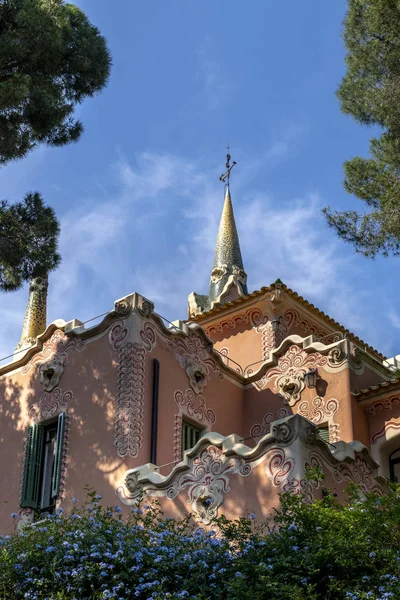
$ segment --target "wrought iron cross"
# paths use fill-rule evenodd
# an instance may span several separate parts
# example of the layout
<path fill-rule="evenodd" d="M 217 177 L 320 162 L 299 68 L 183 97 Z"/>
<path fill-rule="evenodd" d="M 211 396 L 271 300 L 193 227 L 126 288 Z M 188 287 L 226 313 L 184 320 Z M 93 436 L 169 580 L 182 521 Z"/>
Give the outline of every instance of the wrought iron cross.
<path fill-rule="evenodd" d="M 220 181 L 224 182 L 229 188 L 230 179 L 230 175 L 231 171 L 233 168 L 237 163 L 236 161 L 232 161 L 232 164 L 230 164 L 231 156 L 229 152 L 230 150 L 229 146 L 227 146 L 226 165 L 226 172 L 222 175 L 220 177 Z"/>

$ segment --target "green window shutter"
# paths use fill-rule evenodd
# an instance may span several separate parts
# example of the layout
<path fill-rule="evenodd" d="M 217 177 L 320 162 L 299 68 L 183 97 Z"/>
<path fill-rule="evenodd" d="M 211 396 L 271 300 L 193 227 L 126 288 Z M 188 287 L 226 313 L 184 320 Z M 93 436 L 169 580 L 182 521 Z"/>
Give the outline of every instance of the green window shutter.
<path fill-rule="evenodd" d="M 183 452 L 195 446 L 201 436 L 201 430 L 189 424 L 184 422 L 183 425 Z"/>
<path fill-rule="evenodd" d="M 23 479 L 21 499 L 21 508 L 27 507 L 35 509 L 39 507 L 40 479 L 44 441 L 44 427 L 37 424 L 32 426 L 28 427 Z"/>
<path fill-rule="evenodd" d="M 320 427 L 317 430 L 317 434 L 319 438 L 323 441 L 327 443 L 329 443 L 330 439 L 329 438 L 329 429 L 328 425 Z"/>
<path fill-rule="evenodd" d="M 63 451 L 63 445 L 65 426 L 66 415 L 63 411 L 58 417 L 56 443 L 52 482 L 52 497 L 55 498 L 59 495 L 61 476 L 62 461 Z"/>

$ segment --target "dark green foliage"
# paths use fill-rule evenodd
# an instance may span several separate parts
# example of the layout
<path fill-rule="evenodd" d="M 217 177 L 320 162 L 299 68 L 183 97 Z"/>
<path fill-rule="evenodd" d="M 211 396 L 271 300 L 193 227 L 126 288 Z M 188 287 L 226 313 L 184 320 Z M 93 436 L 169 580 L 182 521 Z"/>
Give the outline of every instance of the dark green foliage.
<path fill-rule="evenodd" d="M 0 0 L 0 164 L 24 156 L 35 146 L 41 143 L 59 146 L 78 140 L 82 132 L 82 123 L 73 118 L 74 107 L 88 96 L 92 96 L 104 87 L 108 79 L 110 67 L 110 56 L 104 39 L 79 8 L 62 0 Z"/>
<path fill-rule="evenodd" d="M 190 600 L 393 600 L 400 598 L 400 493 L 394 486 L 384 498 L 371 493 L 364 496 L 354 487 L 349 492 L 348 505 L 340 506 L 328 492 L 324 500 L 308 504 L 300 497 L 284 493 L 281 497 L 281 508 L 263 523 L 257 523 L 253 515 L 233 521 L 220 517 L 213 525 L 215 530 L 207 531 L 198 527 L 189 516 L 180 520 L 165 519 L 155 503 L 138 505 L 123 519 L 121 507 L 102 507 L 99 496 L 89 490 L 87 501 L 82 505 L 74 499 L 75 507 L 68 517 L 61 511 L 37 524 L 0 538 L 0 592 L 5 589 L 7 600 L 107 600 L 160 600 L 184 598 Z M 18 516 L 12 513 L 10 521 Z"/>
<path fill-rule="evenodd" d="M 25 282 L 30 281 L 35 277 L 44 277 L 59 265 L 61 258 L 57 251 L 58 239 L 60 228 L 53 209 L 45 205 L 40 194 L 36 193 L 28 193 L 20 204 L 9 205 L 6 201 L 0 202 L 0 291 L 11 291 L 19 289 Z"/>
<path fill-rule="evenodd" d="M 342 111 L 353 116 L 360 124 L 380 126 L 383 130 L 381 137 L 372 139 L 370 144 L 371 158 L 367 159 L 356 157 L 344 163 L 346 190 L 366 203 L 366 212 L 361 214 L 357 211 L 336 212 L 328 208 L 323 210 L 328 222 L 344 240 L 354 244 L 356 251 L 371 257 L 380 252 L 384 255 L 400 253 L 400 46 L 400 3 L 396 0 L 348 0 L 348 12 L 345 20 L 344 39 L 348 52 L 346 58 L 347 72 L 338 91 Z"/>

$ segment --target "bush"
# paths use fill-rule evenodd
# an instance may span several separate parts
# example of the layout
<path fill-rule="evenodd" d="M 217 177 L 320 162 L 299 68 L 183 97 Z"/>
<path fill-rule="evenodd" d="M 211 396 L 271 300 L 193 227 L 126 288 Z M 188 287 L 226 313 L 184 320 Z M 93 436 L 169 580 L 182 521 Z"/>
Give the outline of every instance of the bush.
<path fill-rule="evenodd" d="M 123 520 L 120 507 L 102 507 L 99 496 L 89 489 L 87 500 L 68 516 L 61 510 L 37 524 L 0 538 L 0 599 L 57 600 L 107 599 L 122 600 L 190 599 L 235 600 L 307 600 L 328 599 L 335 600 L 400 599 L 400 489 L 392 488 L 384 498 L 371 493 L 362 497 L 355 488 L 350 488 L 348 505 L 340 506 L 328 492 L 323 501 L 305 504 L 300 497 L 288 494 L 281 495 L 281 508 L 262 523 L 257 523 L 253 513 L 234 522 L 221 517 L 214 522 L 214 530 L 206 531 L 194 524 L 189 515 L 180 520 L 164 519 L 157 503 L 143 504 L 133 508 L 128 518 Z"/>

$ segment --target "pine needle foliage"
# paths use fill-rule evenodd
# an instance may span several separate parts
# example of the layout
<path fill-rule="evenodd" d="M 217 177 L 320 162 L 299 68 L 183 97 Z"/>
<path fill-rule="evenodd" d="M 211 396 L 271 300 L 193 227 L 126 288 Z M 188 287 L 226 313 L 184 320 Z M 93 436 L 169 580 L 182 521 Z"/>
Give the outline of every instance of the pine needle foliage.
<path fill-rule="evenodd" d="M 105 39 L 79 8 L 62 0 L 0 0 L 0 164 L 23 157 L 38 144 L 61 146 L 78 140 L 83 130 L 83 124 L 73 116 L 75 106 L 101 90 L 108 80 L 111 62 Z"/>
<path fill-rule="evenodd" d="M 348 0 L 348 11 L 344 23 L 344 41 L 348 52 L 346 57 L 347 71 L 338 90 L 338 95 L 343 112 L 352 116 L 361 124 L 379 126 L 383 132 L 379 137 L 370 139 L 370 158 L 354 157 L 344 163 L 345 178 L 344 183 L 345 189 L 365 203 L 364 211 L 352 210 L 338 212 L 326 207 L 323 211 L 329 224 L 342 239 L 353 244 L 356 251 L 368 257 L 373 257 L 380 253 L 385 255 L 400 255 L 400 3 L 396 0 Z"/>
<path fill-rule="evenodd" d="M 40 193 L 28 193 L 22 202 L 11 205 L 4 201 L 0 202 L 0 291 L 14 291 L 20 288 L 25 283 L 36 277 L 46 277 L 49 272 L 57 268 L 61 260 L 57 250 L 60 227 L 54 211 L 51 207 L 45 205 Z"/>

